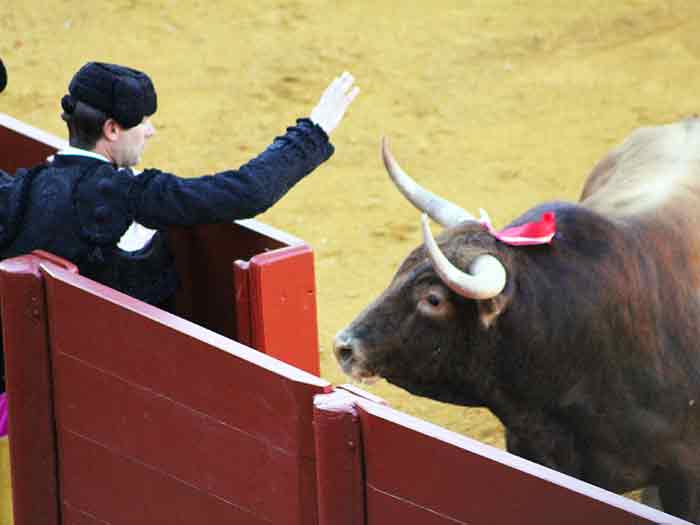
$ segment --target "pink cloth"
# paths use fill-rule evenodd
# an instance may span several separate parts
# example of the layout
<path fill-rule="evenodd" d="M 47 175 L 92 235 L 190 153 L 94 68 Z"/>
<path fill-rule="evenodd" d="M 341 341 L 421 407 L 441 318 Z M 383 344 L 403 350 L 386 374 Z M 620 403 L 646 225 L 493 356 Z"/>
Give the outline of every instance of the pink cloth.
<path fill-rule="evenodd" d="M 552 212 L 545 212 L 539 221 L 526 223 L 522 225 L 504 229 L 500 231 L 496 231 L 492 226 L 488 215 L 481 209 L 481 217 L 479 222 L 485 226 L 492 235 L 504 243 L 515 246 L 532 245 L 549 244 L 556 233 L 556 225 L 555 214 Z"/>
<path fill-rule="evenodd" d="M 5 392 L 0 395 L 0 437 L 5 437 L 8 433 L 8 409 L 7 396 Z"/>

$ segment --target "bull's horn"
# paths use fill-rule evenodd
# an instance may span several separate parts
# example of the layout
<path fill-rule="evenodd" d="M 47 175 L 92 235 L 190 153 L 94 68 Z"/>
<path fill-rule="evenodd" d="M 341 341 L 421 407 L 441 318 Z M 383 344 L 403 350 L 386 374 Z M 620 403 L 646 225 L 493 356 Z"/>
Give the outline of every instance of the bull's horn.
<path fill-rule="evenodd" d="M 470 266 L 469 273 L 463 272 L 452 264 L 440 250 L 431 233 L 426 213 L 421 215 L 424 241 L 436 272 L 444 283 L 456 293 L 467 298 L 479 300 L 494 298 L 503 290 L 506 284 L 506 271 L 502 263 L 494 256 L 485 254 L 478 256 Z"/>
<path fill-rule="evenodd" d="M 382 155 L 385 166 L 393 182 L 404 196 L 417 208 L 422 212 L 426 213 L 435 221 L 447 228 L 465 221 L 476 221 L 475 217 L 465 210 L 421 187 L 403 171 L 389 150 L 388 141 L 385 136 L 382 140 Z"/>

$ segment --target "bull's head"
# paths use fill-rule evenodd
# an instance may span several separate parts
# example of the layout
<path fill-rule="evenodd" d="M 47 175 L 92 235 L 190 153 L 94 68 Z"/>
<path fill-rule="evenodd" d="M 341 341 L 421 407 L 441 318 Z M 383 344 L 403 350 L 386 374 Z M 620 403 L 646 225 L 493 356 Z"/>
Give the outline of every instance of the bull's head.
<path fill-rule="evenodd" d="M 413 251 L 403 263 L 387 289 L 348 326 L 337 335 L 335 341 L 335 355 L 345 373 L 358 381 L 382 377 L 415 393 L 440 399 L 439 384 L 455 373 L 461 377 L 460 384 L 464 384 L 465 374 L 481 374 L 494 357 L 485 351 L 482 356 L 472 343 L 478 340 L 479 344 L 494 337 L 492 327 L 508 304 L 511 288 L 507 269 L 509 255 L 470 213 L 422 188 L 403 171 L 393 157 L 385 140 L 382 145 L 383 160 L 391 179 L 408 200 L 423 212 L 422 220 L 424 244 Z M 446 228 L 436 241 L 431 234 L 426 214 Z M 478 404 L 479 392 L 463 392 L 465 404 Z"/>

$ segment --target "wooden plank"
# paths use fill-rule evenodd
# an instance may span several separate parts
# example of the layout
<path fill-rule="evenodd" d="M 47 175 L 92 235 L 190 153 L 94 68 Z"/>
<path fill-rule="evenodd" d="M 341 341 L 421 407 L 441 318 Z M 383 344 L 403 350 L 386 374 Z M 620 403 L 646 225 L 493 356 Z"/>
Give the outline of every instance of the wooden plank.
<path fill-rule="evenodd" d="M 28 168 L 43 162 L 49 156 L 53 154 L 58 150 L 67 147 L 68 143 L 63 139 L 17 120 L 8 115 L 0 113 L 0 163 L 0 170 L 13 174 L 20 167 Z"/>
<path fill-rule="evenodd" d="M 62 510 L 62 525 L 105 525 L 103 521 L 98 520 L 95 516 L 90 515 L 87 513 L 74 508 L 68 504 L 64 503 Z"/>
<path fill-rule="evenodd" d="M 364 523 L 365 505 L 365 489 L 359 419 L 355 407 L 355 397 L 342 391 L 337 390 L 329 394 L 316 396 L 314 400 L 314 426 L 316 442 L 316 461 L 319 525 L 358 525 Z"/>
<path fill-rule="evenodd" d="M 257 255 L 250 260 L 250 276 L 252 327 L 253 346 L 269 355 L 273 356 L 315 375 L 320 374 L 315 293 L 315 277 L 313 269 L 313 253 L 307 245 L 299 245 Z"/>
<path fill-rule="evenodd" d="M 243 525 L 259 525 L 268 522 L 230 502 L 208 493 L 204 488 L 191 486 L 167 473 L 121 456 L 116 456 L 103 446 L 70 433 L 62 435 L 62 459 L 70 465 L 62 473 L 63 509 L 70 522 L 118 525 L 178 525 L 239 523 Z"/>
<path fill-rule="evenodd" d="M 388 523 L 431 525 L 486 525 L 502 525 L 507 522 L 491 521 L 483 521 L 465 522 L 436 512 L 430 508 L 422 507 L 411 502 L 383 492 L 372 486 L 368 486 L 366 495 L 367 505 L 367 525 L 382 525 Z M 518 520 L 512 523 L 518 524 L 531 522 Z M 569 525 L 567 521 L 560 522 Z"/>
<path fill-rule="evenodd" d="M 82 488 L 71 484 L 71 494 L 80 494 L 81 506 L 89 500 L 93 485 L 102 485 L 100 470 L 82 470 L 65 448 L 66 439 L 75 445 L 75 435 L 108 451 L 112 461 L 137 464 L 183 482 L 188 487 L 234 503 L 238 508 L 274 523 L 314 523 L 316 519 L 314 444 L 311 422 L 312 397 L 331 388 L 327 382 L 193 324 L 79 276 L 71 275 L 50 265 L 45 265 L 51 341 L 56 387 L 56 404 L 63 484 L 79 468 Z M 145 504 L 139 498 L 128 505 Z M 164 494 L 171 490 L 166 483 Z M 133 482 L 123 477 L 124 484 Z"/>
<path fill-rule="evenodd" d="M 290 434 L 289 424 L 296 428 L 300 423 L 296 405 L 296 399 L 322 392 L 327 382 L 189 322 L 78 275 L 71 275 L 57 268 L 45 265 L 50 312 L 51 339 L 54 353 L 65 353 L 100 369 L 107 370 L 140 386 L 152 389 L 202 412 L 209 413 L 224 421 L 230 417 L 234 426 L 241 424 L 252 432 L 276 436 L 278 446 L 285 448 L 287 442 L 296 444 L 296 432 Z M 260 395 L 240 398 L 237 393 L 261 391 Z M 313 444 L 310 439 L 305 448 L 307 456 L 312 456 Z M 309 423 L 311 419 L 311 403 L 305 410 Z M 295 408 L 292 413 L 284 413 L 290 408 Z"/>
<path fill-rule="evenodd" d="M 404 524 L 443 523 L 465 523 L 471 525 L 512 523 L 539 525 L 557 525 L 564 523 L 575 525 L 638 525 L 655 523 L 683 524 L 687 522 L 612 493 L 404 414 L 364 400 L 358 400 L 358 412 L 361 420 L 367 489 L 368 524 L 384 523 L 391 509 L 393 519 Z"/>
<path fill-rule="evenodd" d="M 11 438 L 10 443 L 12 474 L 14 525 L 50 525 L 59 523 L 56 442 L 54 427 L 51 367 L 47 333 L 47 315 L 42 278 L 39 267 L 42 257 L 62 265 L 68 273 L 78 271 L 72 264 L 41 252 L 37 254 L 8 259 L 0 262 L 0 289 L 4 352 L 5 354 Z"/>
<path fill-rule="evenodd" d="M 234 427 L 151 390 L 137 387 L 125 380 L 90 366 L 62 353 L 55 358 L 57 419 L 60 424 L 59 435 L 73 434 L 81 440 L 98 443 L 114 456 L 114 461 L 129 461 L 175 478 L 189 486 L 203 488 L 213 497 L 227 501 L 266 521 L 281 523 L 282 517 L 293 515 L 296 511 L 300 470 L 314 464 L 297 454 L 277 447 L 264 436 L 254 435 L 243 427 Z M 78 506 L 87 504 L 84 493 Z M 62 499 L 77 503 L 65 494 Z M 73 469 L 77 466 L 63 461 Z"/>

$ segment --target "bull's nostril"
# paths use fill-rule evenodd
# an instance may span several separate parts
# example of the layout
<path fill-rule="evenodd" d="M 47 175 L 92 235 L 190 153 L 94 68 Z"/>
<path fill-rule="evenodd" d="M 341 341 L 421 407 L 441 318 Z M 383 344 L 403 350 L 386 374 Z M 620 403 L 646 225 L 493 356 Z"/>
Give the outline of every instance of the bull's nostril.
<path fill-rule="evenodd" d="M 353 358 L 353 352 L 352 348 L 348 347 L 339 347 L 337 353 L 338 359 L 341 364 L 346 364 L 350 362 Z"/>

